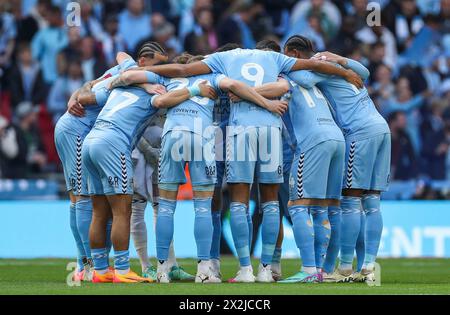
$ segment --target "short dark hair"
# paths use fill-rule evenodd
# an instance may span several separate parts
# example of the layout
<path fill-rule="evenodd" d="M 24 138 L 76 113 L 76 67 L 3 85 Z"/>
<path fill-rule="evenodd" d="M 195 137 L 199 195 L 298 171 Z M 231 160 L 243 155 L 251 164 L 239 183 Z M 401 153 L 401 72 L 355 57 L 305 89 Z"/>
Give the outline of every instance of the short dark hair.
<path fill-rule="evenodd" d="M 137 58 L 151 56 L 157 53 L 164 55 L 166 55 L 166 53 L 164 49 L 159 43 L 154 41 L 150 41 L 143 44 L 139 50 L 137 56 Z"/>
<path fill-rule="evenodd" d="M 242 48 L 239 44 L 235 43 L 228 43 L 216 49 L 215 52 L 221 52 L 233 50 L 238 48 Z"/>
<path fill-rule="evenodd" d="M 256 44 L 256 49 L 263 50 L 269 50 L 277 52 L 281 52 L 281 48 L 278 43 L 273 40 L 269 39 L 265 39 L 260 41 Z"/>
<path fill-rule="evenodd" d="M 314 47 L 312 41 L 306 37 L 301 35 L 294 35 L 290 37 L 289 37 L 285 44 L 284 48 L 288 50 L 293 50 L 293 49 L 304 52 L 310 53 L 314 53 Z"/>

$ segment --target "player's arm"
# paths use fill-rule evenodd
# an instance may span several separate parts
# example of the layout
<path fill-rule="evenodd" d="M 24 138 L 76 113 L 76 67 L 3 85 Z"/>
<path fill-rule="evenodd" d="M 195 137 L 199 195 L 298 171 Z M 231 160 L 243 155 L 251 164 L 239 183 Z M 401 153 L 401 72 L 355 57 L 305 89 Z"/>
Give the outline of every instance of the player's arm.
<path fill-rule="evenodd" d="M 361 77 L 353 71 L 349 69 L 338 67 L 331 63 L 324 61 L 313 59 L 297 59 L 297 60 L 291 69 L 291 71 L 300 70 L 311 70 L 319 73 L 339 76 L 343 78 L 352 84 L 361 89 L 364 86 Z"/>
<path fill-rule="evenodd" d="M 369 77 L 370 73 L 370 71 L 363 65 L 355 60 L 348 58 L 326 51 L 315 54 L 313 58 L 324 60 L 331 62 L 336 63 L 347 69 L 351 69 L 352 70 L 356 73 L 364 80 L 365 80 Z"/>
<path fill-rule="evenodd" d="M 282 115 L 286 111 L 288 103 L 277 100 L 268 100 L 253 89 L 242 82 L 225 77 L 219 81 L 219 85 L 220 89 L 224 91 L 229 91 L 241 98 L 253 103 L 270 111 L 277 114 Z"/>
<path fill-rule="evenodd" d="M 323 75 L 310 71 L 300 70 L 302 71 L 298 71 L 290 72 L 288 76 L 290 80 L 294 82 L 298 85 L 308 89 L 311 88 L 318 83 L 322 82 L 327 80 L 327 76 Z"/>
<path fill-rule="evenodd" d="M 170 77 L 184 77 L 205 74 L 212 73 L 211 69 L 202 61 L 198 61 L 193 63 L 187 64 L 169 64 L 163 65 L 149 66 L 145 67 L 145 71 L 146 70 L 156 73 L 163 76 Z"/>
<path fill-rule="evenodd" d="M 157 108 L 169 108 L 177 105 L 187 100 L 192 97 L 196 96 L 207 97 L 211 99 L 217 98 L 217 94 L 213 87 L 209 86 L 205 80 L 197 86 L 171 91 L 163 95 L 159 95 L 152 98 L 152 105 Z"/>
<path fill-rule="evenodd" d="M 82 87 L 76 90 L 70 97 L 67 105 L 69 113 L 75 116 L 81 117 L 84 116 L 85 112 L 83 106 L 88 104 L 90 103 L 80 103 L 80 97 L 84 98 L 86 94 L 91 93 L 90 91 L 92 87 L 92 81 L 90 81 L 85 83 Z"/>
<path fill-rule="evenodd" d="M 289 82 L 283 78 L 279 78 L 277 82 L 273 82 L 264 84 L 260 86 L 258 86 L 254 88 L 256 92 L 257 92 L 264 97 L 270 99 L 274 99 L 282 96 L 289 91 L 290 87 Z"/>
<path fill-rule="evenodd" d="M 118 52 L 116 55 L 116 60 L 118 65 L 124 64 L 122 63 L 129 59 L 132 59 L 132 57 L 126 53 L 124 52 Z"/>
<path fill-rule="evenodd" d="M 150 71 L 134 70 L 130 70 L 125 72 L 124 72 L 117 76 L 117 78 L 113 79 L 108 86 L 109 90 L 119 87 L 141 84 L 150 83 L 160 83 L 162 78 L 158 75 Z"/>

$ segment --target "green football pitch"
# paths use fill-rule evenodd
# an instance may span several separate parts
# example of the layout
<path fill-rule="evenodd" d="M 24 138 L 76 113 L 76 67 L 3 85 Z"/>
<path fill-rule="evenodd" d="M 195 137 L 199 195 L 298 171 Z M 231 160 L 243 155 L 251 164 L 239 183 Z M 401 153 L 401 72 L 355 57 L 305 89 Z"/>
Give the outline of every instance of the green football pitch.
<path fill-rule="evenodd" d="M 323 283 L 315 284 L 231 284 L 227 283 L 217 284 L 176 283 L 166 284 L 101 284 L 83 283 L 79 286 L 70 287 L 66 283 L 66 278 L 70 271 L 65 270 L 70 260 L 66 259 L 33 259 L 29 260 L 7 259 L 0 259 L 0 294 L 105 294 L 109 295 L 120 294 L 207 295 L 211 294 L 230 295 L 318 294 L 450 294 L 450 259 L 380 259 L 381 271 L 381 285 L 374 288 L 362 283 L 327 284 Z M 237 269 L 237 261 L 232 257 L 225 257 L 222 261 L 222 272 L 225 279 L 231 278 Z M 297 271 L 299 264 L 299 260 L 283 260 L 282 264 L 284 276 L 291 275 Z M 188 272 L 194 273 L 196 268 L 196 262 L 192 259 L 184 259 L 179 262 Z M 140 270 L 138 261 L 132 260 L 132 268 L 136 271 Z"/>

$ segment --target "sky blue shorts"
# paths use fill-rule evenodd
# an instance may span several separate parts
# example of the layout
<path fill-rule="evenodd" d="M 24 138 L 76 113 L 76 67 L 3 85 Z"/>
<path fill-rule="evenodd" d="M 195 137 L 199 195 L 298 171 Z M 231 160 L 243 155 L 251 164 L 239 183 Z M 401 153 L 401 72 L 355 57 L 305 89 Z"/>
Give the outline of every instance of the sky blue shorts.
<path fill-rule="evenodd" d="M 215 138 L 207 139 L 190 131 L 174 130 L 168 132 L 163 136 L 161 146 L 161 152 L 159 161 L 158 174 L 159 183 L 164 184 L 184 184 L 187 180 L 185 173 L 185 167 L 188 163 L 188 166 L 191 182 L 193 186 L 204 185 L 214 185 L 216 182 L 216 167 L 214 149 Z"/>
<path fill-rule="evenodd" d="M 108 137 L 99 137 L 90 133 L 85 139 L 82 148 L 82 156 L 84 171 L 87 176 L 88 190 L 90 195 L 106 195 L 133 194 L 133 169 L 130 148 L 124 145 L 113 145 L 108 141 L 104 139 Z"/>
<path fill-rule="evenodd" d="M 388 133 L 374 136 L 366 139 L 346 142 L 346 150 L 345 163 L 346 167 L 343 182 L 343 188 L 352 189 L 358 189 L 384 191 L 387 190 L 390 174 L 391 144 L 391 135 Z"/>
<path fill-rule="evenodd" d="M 257 182 L 263 184 L 274 184 L 283 182 L 283 147 L 280 128 L 271 127 L 251 127 L 239 133 L 227 135 L 226 151 L 226 175 L 228 183 L 245 183 L 252 184 L 255 177 Z"/>
<path fill-rule="evenodd" d="M 73 131 L 69 131 L 57 123 L 55 127 L 54 137 L 56 149 L 62 164 L 63 168 L 67 191 L 71 191 L 75 195 L 88 195 L 86 176 L 82 173 L 82 161 L 81 154 L 82 144 L 88 130 L 82 130 L 82 132 L 78 134 Z"/>
<path fill-rule="evenodd" d="M 343 141 L 329 140 L 320 143 L 304 152 L 298 150 L 295 155 L 291 170 L 289 182 L 290 192 L 290 200 L 295 200 L 307 198 L 322 199 L 340 199 L 341 195 L 342 181 L 342 177 L 344 168 L 345 148 L 345 144 Z"/>

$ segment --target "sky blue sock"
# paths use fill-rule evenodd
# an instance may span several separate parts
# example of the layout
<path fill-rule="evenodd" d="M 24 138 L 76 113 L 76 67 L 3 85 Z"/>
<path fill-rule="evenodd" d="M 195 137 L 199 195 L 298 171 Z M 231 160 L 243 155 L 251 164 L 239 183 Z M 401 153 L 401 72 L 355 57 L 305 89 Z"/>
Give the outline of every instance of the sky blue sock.
<path fill-rule="evenodd" d="M 315 238 L 314 240 L 315 258 L 317 268 L 322 268 L 327 250 L 329 242 L 331 231 L 330 223 L 328 217 L 328 212 L 327 207 L 319 206 L 309 206 L 309 211 L 312 217 L 313 221 L 314 234 Z"/>
<path fill-rule="evenodd" d="M 303 267 L 316 267 L 314 249 L 314 231 L 312 222 L 308 212 L 308 207 L 302 205 L 288 206 L 288 210 L 292 220 L 293 224 L 293 231 L 296 244 L 300 251 L 302 262 Z"/>
<path fill-rule="evenodd" d="M 103 270 L 107 269 L 109 265 L 108 262 L 108 257 L 106 248 L 98 248 L 96 249 L 92 248 L 91 251 L 93 261 L 95 270 Z"/>
<path fill-rule="evenodd" d="M 279 231 L 280 219 L 279 209 L 279 205 L 278 201 L 270 201 L 262 204 L 261 206 L 263 214 L 263 217 L 261 225 L 262 245 L 261 262 L 263 265 L 267 265 L 271 264 L 275 249 Z"/>
<path fill-rule="evenodd" d="M 125 270 L 130 268 L 129 257 L 129 250 L 123 250 L 119 251 L 114 251 L 114 268 L 118 270 Z"/>
<path fill-rule="evenodd" d="M 253 228 L 252 215 L 251 215 L 249 207 L 246 206 L 246 217 L 248 225 L 249 237 L 249 251 L 251 251 L 253 238 Z"/>
<path fill-rule="evenodd" d="M 363 196 L 363 207 L 366 217 L 365 232 L 366 246 L 364 264 L 366 266 L 374 263 L 375 262 L 378 251 L 383 228 L 383 222 L 382 215 L 380 209 L 380 195 L 376 194 L 372 194 Z"/>
<path fill-rule="evenodd" d="M 339 254 L 340 246 L 341 222 L 341 210 L 340 206 L 328 206 L 328 217 L 330 222 L 331 230 L 330 238 L 323 267 L 323 270 L 328 273 L 332 273 L 334 271 L 337 258 Z"/>
<path fill-rule="evenodd" d="M 352 267 L 353 258 L 357 240 L 359 234 L 361 221 L 361 197 L 356 197 L 344 196 L 341 201 L 342 216 L 341 231 L 340 265 L 340 268 L 345 269 L 351 269 Z"/>
<path fill-rule="evenodd" d="M 211 259 L 218 259 L 220 258 L 220 254 L 221 232 L 221 211 L 212 211 L 211 214 L 212 214 L 213 234 L 211 248 L 210 255 Z"/>
<path fill-rule="evenodd" d="M 281 262 L 282 250 L 282 248 L 280 247 L 275 247 L 275 248 L 272 260 L 272 264 L 276 264 Z"/>
<path fill-rule="evenodd" d="M 109 258 L 112 247 L 111 233 L 112 227 L 112 218 L 108 220 L 106 227 L 106 240 L 105 244 L 107 253 L 108 261 L 108 265 L 109 263 Z"/>
<path fill-rule="evenodd" d="M 360 230 L 356 244 L 355 250 L 356 254 L 357 262 L 357 271 L 361 271 L 364 261 L 366 247 L 365 240 L 365 227 L 366 217 L 363 211 L 361 213 L 361 223 Z"/>
<path fill-rule="evenodd" d="M 211 211 L 211 206 L 212 198 L 193 198 L 195 214 L 194 229 L 194 234 L 196 242 L 197 248 L 197 256 L 199 260 L 209 260 L 210 258 L 211 245 L 213 236 L 213 227 Z"/>
<path fill-rule="evenodd" d="M 159 202 L 157 218 L 156 225 L 156 238 L 157 256 L 158 260 L 164 261 L 168 259 L 169 251 L 170 244 L 173 238 L 174 226 L 174 214 L 176 206 L 176 200 L 171 200 L 159 197 Z"/>
<path fill-rule="evenodd" d="M 81 240 L 82 240 L 83 245 L 87 258 L 91 259 L 91 255 L 89 237 L 89 231 L 92 218 L 92 202 L 90 198 L 82 198 L 76 202 L 76 210 L 77 214 L 76 219 L 77 226 Z"/>
<path fill-rule="evenodd" d="M 230 207 L 230 223 L 234 244 L 239 258 L 240 266 L 249 266 L 251 262 L 250 261 L 249 236 L 249 226 L 247 218 L 246 209 L 246 205 L 242 203 L 238 202 L 231 202 Z"/>
<path fill-rule="evenodd" d="M 86 254 L 80 234 L 78 230 L 77 223 L 77 221 L 76 204 L 72 203 L 70 203 L 70 227 L 76 244 L 77 250 L 77 262 L 78 270 L 80 271 L 84 269 L 83 258 L 86 258 Z"/>

